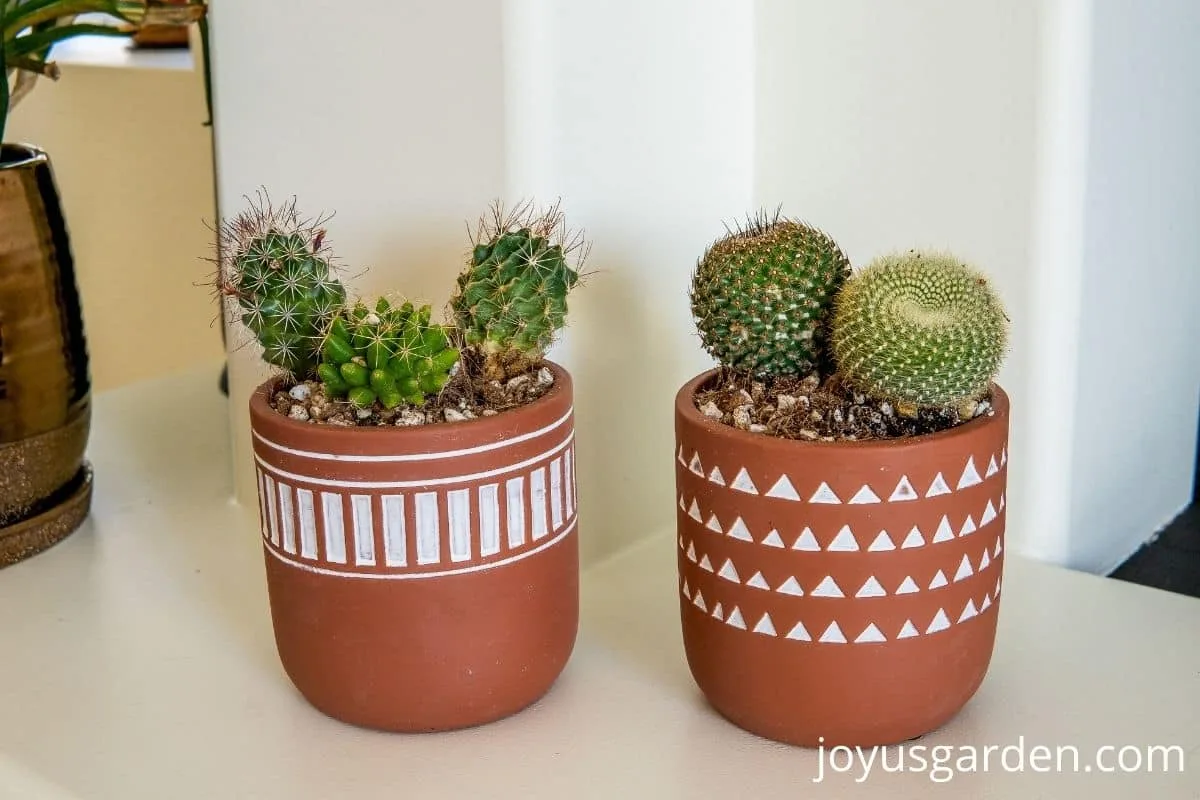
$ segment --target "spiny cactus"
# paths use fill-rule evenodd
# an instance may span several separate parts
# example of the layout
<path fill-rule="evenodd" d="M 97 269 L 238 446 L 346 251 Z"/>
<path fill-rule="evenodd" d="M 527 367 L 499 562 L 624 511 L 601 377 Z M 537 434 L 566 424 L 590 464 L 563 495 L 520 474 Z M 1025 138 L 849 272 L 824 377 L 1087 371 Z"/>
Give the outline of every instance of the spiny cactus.
<path fill-rule="evenodd" d="M 355 406 L 366 408 L 378 401 L 388 410 L 405 403 L 419 405 L 424 403 L 427 395 L 440 391 L 448 380 L 450 371 L 459 360 L 459 351 L 451 345 L 447 330 L 443 326 L 431 323 L 431 308 L 428 304 L 416 309 L 409 301 L 395 307 L 385 298 L 379 298 L 373 310 L 360 302 L 351 309 L 336 315 L 330 324 L 322 346 L 322 362 L 317 369 L 318 376 L 330 397 L 346 397 Z"/>
<path fill-rule="evenodd" d="M 868 394 L 895 404 L 922 407 L 947 407 L 985 395 L 1005 354 L 1009 326 L 1001 301 L 984 276 L 950 254 L 911 252 L 880 257 L 849 279 L 838 296 L 832 319 L 832 348 L 839 372 L 851 385 Z"/>
<path fill-rule="evenodd" d="M 557 204 L 542 213 L 536 211 L 526 202 L 507 214 L 499 204 L 493 207 L 492 214 L 481 219 L 474 235 L 470 265 L 458 276 L 456 293 L 451 302 L 452 313 L 467 342 L 485 355 L 484 373 L 488 379 L 503 379 L 526 371 L 543 359 L 557 332 L 563 327 L 567 310 L 567 295 L 579 280 L 579 270 L 586 255 L 586 246 L 581 234 L 568 234 Z"/>
<path fill-rule="evenodd" d="M 761 213 L 713 244 L 699 261 L 690 290 L 691 307 L 704 348 L 723 365 L 758 376 L 804 375 L 820 362 L 826 336 L 825 323 L 830 302 L 850 271 L 848 259 L 828 235 L 802 222 Z"/>
<path fill-rule="evenodd" d="M 263 359 L 296 377 L 310 374 L 317 364 L 324 333 L 345 301 L 346 291 L 334 274 L 320 224 L 301 219 L 293 201 L 274 209 L 265 198 L 223 225 L 220 231 L 220 266 L 218 284 L 220 293 L 236 300 L 235 314 L 263 346 Z"/>

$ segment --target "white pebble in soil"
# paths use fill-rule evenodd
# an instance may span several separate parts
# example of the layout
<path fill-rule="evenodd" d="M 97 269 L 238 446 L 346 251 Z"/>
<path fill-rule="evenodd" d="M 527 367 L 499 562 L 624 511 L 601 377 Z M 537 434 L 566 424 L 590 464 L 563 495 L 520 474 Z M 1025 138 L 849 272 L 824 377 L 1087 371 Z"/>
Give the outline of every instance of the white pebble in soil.
<path fill-rule="evenodd" d="M 447 422 L 458 422 L 465 421 L 469 418 L 462 412 L 451 408 L 444 409 L 444 417 Z"/>
<path fill-rule="evenodd" d="M 724 415 L 720 408 L 714 402 L 710 401 L 701 406 L 701 411 L 703 415 L 711 419 L 717 420 L 721 420 Z"/>
<path fill-rule="evenodd" d="M 363 420 L 367 419 L 371 417 L 373 413 L 371 409 L 367 408 L 358 408 L 355 413 L 358 419 Z"/>
<path fill-rule="evenodd" d="M 750 405 L 739 405 L 732 413 L 734 425 L 738 428 L 744 430 L 748 430 L 751 424 L 751 412 L 753 407 Z"/>
<path fill-rule="evenodd" d="M 398 416 L 395 424 L 398 426 L 416 426 L 425 424 L 426 420 L 424 413 L 410 409 L 404 409 Z"/>
<path fill-rule="evenodd" d="M 297 404 L 290 407 L 288 414 L 288 418 L 298 421 L 305 422 L 309 421 L 310 417 L 308 411 L 301 405 Z"/>
<path fill-rule="evenodd" d="M 752 433 L 764 433 L 767 431 L 767 427 L 764 424 L 754 423 L 749 425 L 748 430 Z"/>
<path fill-rule="evenodd" d="M 312 392 L 311 387 L 306 384 L 302 383 L 292 387 L 289 391 L 289 395 L 296 400 L 302 402 L 308 399 Z"/>
<path fill-rule="evenodd" d="M 552 371 L 546 367 L 542 367 L 537 374 L 537 385 L 541 387 L 551 386 L 555 380 Z"/>
<path fill-rule="evenodd" d="M 489 417 L 496 416 L 499 412 L 494 409 L 485 409 L 481 412 L 483 417 Z"/>
<path fill-rule="evenodd" d="M 777 408 L 781 411 L 789 409 L 795 406 L 798 400 L 793 395 L 781 394 L 776 397 Z"/>

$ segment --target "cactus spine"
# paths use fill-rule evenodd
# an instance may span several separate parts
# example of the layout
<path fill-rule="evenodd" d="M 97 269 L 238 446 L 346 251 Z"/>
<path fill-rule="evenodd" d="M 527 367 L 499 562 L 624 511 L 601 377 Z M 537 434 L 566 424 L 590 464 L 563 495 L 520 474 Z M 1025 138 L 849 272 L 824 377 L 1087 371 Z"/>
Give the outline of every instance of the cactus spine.
<path fill-rule="evenodd" d="M 880 257 L 848 280 L 838 296 L 832 320 L 832 348 L 839 372 L 850 384 L 875 397 L 901 405 L 924 407 L 947 407 L 985 395 L 1007 350 L 1007 320 L 1001 301 L 984 276 L 950 254 L 911 252 Z"/>
<path fill-rule="evenodd" d="M 335 276 L 320 224 L 301 220 L 292 201 L 280 208 L 272 208 L 268 202 L 261 202 L 224 224 L 220 231 L 220 271 L 218 277 L 220 293 L 236 301 L 236 315 L 262 345 L 264 359 L 295 377 L 310 374 L 316 365 L 324 332 L 345 300 L 345 289 Z"/>
<path fill-rule="evenodd" d="M 579 269 L 587 253 L 582 236 L 568 234 L 557 205 L 538 213 L 526 202 L 507 214 L 498 203 L 490 216 L 482 218 L 474 234 L 470 263 L 457 279 L 457 290 L 450 303 L 454 318 L 467 343 L 483 354 L 485 377 L 496 381 L 522 373 L 539 363 L 565 321 L 568 293 L 579 282 Z"/>
<path fill-rule="evenodd" d="M 367 409 L 378 400 L 388 410 L 405 403 L 419 405 L 424 403 L 427 395 L 439 392 L 448 381 L 450 372 L 459 359 L 459 351 L 451 345 L 449 333 L 443 326 L 431 323 L 431 308 L 428 304 L 415 309 L 409 301 L 397 306 L 380 297 L 373 309 L 362 303 L 333 317 L 322 346 L 322 361 L 316 372 L 330 397 L 345 397 L 356 406 Z"/>
<path fill-rule="evenodd" d="M 820 362 L 826 334 L 825 322 L 831 301 L 851 269 L 848 260 L 835 242 L 823 232 L 801 222 L 762 213 L 712 245 L 701 258 L 693 278 L 690 295 L 692 310 L 704 348 L 724 366 L 759 376 L 804 375 Z"/>

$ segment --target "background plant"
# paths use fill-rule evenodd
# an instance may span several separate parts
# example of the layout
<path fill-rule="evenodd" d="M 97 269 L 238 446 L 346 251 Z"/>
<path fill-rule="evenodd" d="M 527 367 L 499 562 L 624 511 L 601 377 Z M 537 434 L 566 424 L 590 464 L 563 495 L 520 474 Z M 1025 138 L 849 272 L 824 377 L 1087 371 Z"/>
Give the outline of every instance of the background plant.
<path fill-rule="evenodd" d="M 206 13 L 206 3 L 201 0 L 188 0 L 182 3 L 170 3 L 165 0 L 0 0 L 0 60 L 4 66 L 5 80 L 0 83 L 0 142 L 3 138 L 9 112 L 31 91 L 39 76 L 58 80 L 59 70 L 51 58 L 55 45 L 79 35 L 128 36 L 127 32 L 112 25 L 78 20 L 81 15 L 104 14 L 135 26 L 155 24 L 181 25 L 197 21 Z"/>
<path fill-rule="evenodd" d="M 912 251 L 880 257 L 846 281 L 837 298 L 832 319 L 832 347 L 838 371 L 851 385 L 868 394 L 899 406 L 948 407 L 986 395 L 1007 349 L 1008 323 L 1001 301 L 985 276 L 949 253 Z"/>
<path fill-rule="evenodd" d="M 499 203 L 481 220 L 473 234 L 473 248 L 469 265 L 458 277 L 456 293 L 451 302 L 452 315 L 467 344 L 477 349 L 483 355 L 485 378 L 499 380 L 521 374 L 540 362 L 565 322 L 568 292 L 577 285 L 588 248 L 582 234 L 569 232 L 558 204 L 538 213 L 528 201 L 506 213 Z"/>
<path fill-rule="evenodd" d="M 819 363 L 826 336 L 825 322 L 832 299 L 851 269 L 847 257 L 827 234 L 799 221 L 761 213 L 713 244 L 700 259 L 692 281 L 690 296 L 692 310 L 704 348 L 723 365 L 758 376 L 804 375 Z"/>

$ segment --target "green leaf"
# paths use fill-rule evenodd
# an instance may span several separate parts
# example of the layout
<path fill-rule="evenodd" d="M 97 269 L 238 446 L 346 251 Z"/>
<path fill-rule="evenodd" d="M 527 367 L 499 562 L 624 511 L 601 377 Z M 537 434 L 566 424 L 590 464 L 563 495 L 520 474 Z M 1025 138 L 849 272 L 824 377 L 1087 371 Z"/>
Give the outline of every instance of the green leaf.
<path fill-rule="evenodd" d="M 365 387 L 369 379 L 369 373 L 366 367 L 354 362 L 350 362 L 340 365 L 340 371 L 343 378 L 351 387 Z"/>
<path fill-rule="evenodd" d="M 4 16 L 3 37 L 10 41 L 23 31 L 45 23 L 53 23 L 60 19 L 81 14 L 100 13 L 108 14 L 134 24 L 139 24 L 144 13 L 145 3 L 126 0 L 29 0 L 16 6 L 9 2 L 11 11 Z"/>
<path fill-rule="evenodd" d="M 120 37 L 125 37 L 129 35 L 112 26 L 93 24 L 75 24 L 51 28 L 46 30 L 17 37 L 7 48 L 6 63 L 18 58 L 31 55 L 65 40 L 83 35 L 90 35 Z"/>

